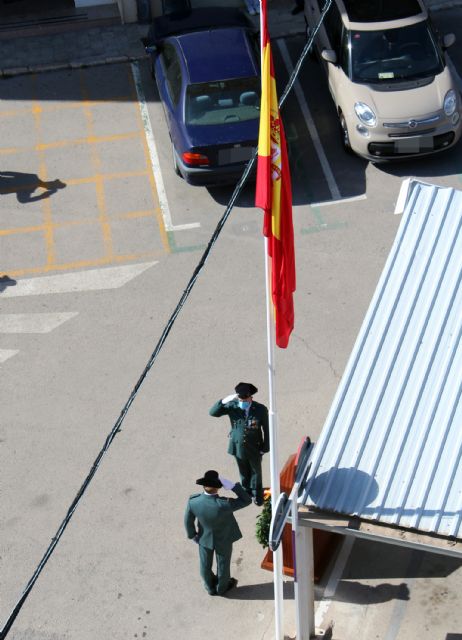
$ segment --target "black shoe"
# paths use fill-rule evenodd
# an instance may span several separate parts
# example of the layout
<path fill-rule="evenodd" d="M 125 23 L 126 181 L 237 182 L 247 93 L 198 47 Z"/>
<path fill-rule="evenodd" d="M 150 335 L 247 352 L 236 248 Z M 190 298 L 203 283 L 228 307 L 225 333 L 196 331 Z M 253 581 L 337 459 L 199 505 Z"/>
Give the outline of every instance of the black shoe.
<path fill-rule="evenodd" d="M 238 582 L 237 579 L 233 578 L 230 578 L 227 588 L 225 593 L 236 587 Z"/>
<path fill-rule="evenodd" d="M 207 590 L 208 595 L 213 596 L 214 596 L 218 595 L 216 589 L 212 589 L 214 590 Z"/>
<path fill-rule="evenodd" d="M 253 501 L 256 506 L 262 506 L 263 504 L 263 500 L 264 499 L 255 497 L 254 496 Z"/>
<path fill-rule="evenodd" d="M 297 6 L 291 11 L 291 15 L 296 15 L 303 11 L 303 7 L 299 6 Z"/>

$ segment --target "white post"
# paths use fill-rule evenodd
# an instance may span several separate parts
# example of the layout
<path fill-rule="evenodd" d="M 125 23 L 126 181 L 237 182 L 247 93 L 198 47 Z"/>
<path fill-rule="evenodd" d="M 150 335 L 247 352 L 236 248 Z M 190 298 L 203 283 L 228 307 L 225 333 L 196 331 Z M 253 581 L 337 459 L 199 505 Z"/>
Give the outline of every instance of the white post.
<path fill-rule="evenodd" d="M 297 514 L 297 501 L 295 497 L 292 503 L 292 512 L 291 516 L 292 522 L 294 558 L 295 573 L 294 578 L 294 588 L 296 615 L 296 636 L 297 640 L 310 640 L 310 638 L 315 636 L 314 612 L 314 568 L 313 545 L 313 531 L 311 527 L 299 526 Z"/>
<path fill-rule="evenodd" d="M 272 513 L 275 514 L 275 506 L 280 493 L 279 463 L 277 431 L 275 383 L 274 358 L 274 325 L 272 313 L 271 278 L 268 250 L 268 239 L 265 238 L 264 246 L 265 250 L 266 294 L 267 338 L 268 371 L 269 387 L 269 424 L 270 446 L 270 472 Z M 284 640 L 283 621 L 283 585 L 282 572 L 283 568 L 282 549 L 281 544 L 277 551 L 273 553 L 273 570 L 275 613 L 275 640 Z"/>

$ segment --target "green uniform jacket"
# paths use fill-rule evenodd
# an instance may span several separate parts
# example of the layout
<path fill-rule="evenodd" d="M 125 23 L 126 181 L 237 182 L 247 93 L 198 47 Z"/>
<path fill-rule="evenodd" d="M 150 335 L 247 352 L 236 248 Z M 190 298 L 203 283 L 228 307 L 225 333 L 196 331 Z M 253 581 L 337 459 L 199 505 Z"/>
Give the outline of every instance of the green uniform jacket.
<path fill-rule="evenodd" d="M 238 482 L 233 489 L 238 498 L 227 498 L 219 496 L 212 496 L 201 493 L 190 496 L 187 505 L 184 518 L 184 522 L 188 538 L 192 539 L 195 535 L 199 535 L 199 544 L 210 549 L 214 549 L 219 553 L 226 553 L 235 540 L 243 538 L 233 512 L 247 506 L 251 503 L 251 498 Z"/>
<path fill-rule="evenodd" d="M 228 453 L 239 458 L 245 459 L 257 456 L 270 450 L 268 420 L 268 409 L 262 404 L 252 401 L 247 420 L 245 411 L 239 408 L 238 401 L 234 400 L 224 405 L 220 400 L 210 408 L 209 415 L 216 417 L 220 417 L 224 415 L 228 415 L 231 423 L 231 430 L 229 434 L 229 438 Z"/>

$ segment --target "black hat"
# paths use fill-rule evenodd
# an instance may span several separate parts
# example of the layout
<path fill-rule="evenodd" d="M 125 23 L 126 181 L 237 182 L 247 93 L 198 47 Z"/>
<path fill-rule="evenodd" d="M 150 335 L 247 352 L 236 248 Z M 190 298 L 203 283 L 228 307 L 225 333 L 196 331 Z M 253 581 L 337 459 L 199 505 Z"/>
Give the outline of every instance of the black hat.
<path fill-rule="evenodd" d="M 239 397 L 243 397 L 243 398 L 251 396 L 259 391 L 258 390 L 253 384 L 241 382 L 236 385 L 235 390 Z"/>
<path fill-rule="evenodd" d="M 217 471 L 213 470 L 209 470 L 205 472 L 205 473 L 203 478 L 196 479 L 196 484 L 208 487 L 221 488 L 223 485 L 219 479 L 219 475 Z"/>

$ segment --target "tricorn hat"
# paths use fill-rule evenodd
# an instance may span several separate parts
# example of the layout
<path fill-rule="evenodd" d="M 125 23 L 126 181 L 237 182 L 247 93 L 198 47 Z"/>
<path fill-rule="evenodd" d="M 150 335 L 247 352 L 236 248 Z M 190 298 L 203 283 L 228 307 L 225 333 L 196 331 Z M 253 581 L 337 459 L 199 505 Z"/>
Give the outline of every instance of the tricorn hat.
<path fill-rule="evenodd" d="M 259 391 L 258 390 L 253 384 L 241 382 L 236 385 L 235 390 L 239 397 L 243 397 L 243 398 L 251 396 Z"/>
<path fill-rule="evenodd" d="M 217 471 L 213 470 L 209 470 L 205 472 L 204 477 L 200 478 L 196 480 L 196 484 L 208 487 L 221 488 L 223 485 L 219 479 L 219 475 Z"/>

